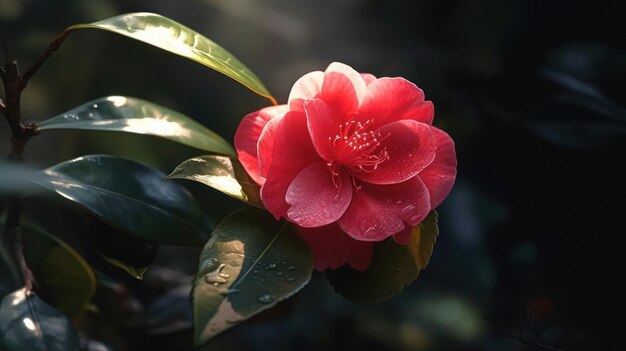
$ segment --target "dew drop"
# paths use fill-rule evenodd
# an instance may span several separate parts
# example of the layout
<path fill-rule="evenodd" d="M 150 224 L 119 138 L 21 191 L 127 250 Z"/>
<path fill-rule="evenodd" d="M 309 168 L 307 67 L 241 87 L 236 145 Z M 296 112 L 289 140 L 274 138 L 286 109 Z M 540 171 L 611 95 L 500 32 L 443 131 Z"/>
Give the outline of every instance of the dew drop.
<path fill-rule="evenodd" d="M 218 286 L 219 284 L 223 284 L 228 282 L 227 277 L 228 279 L 229 275 L 222 273 L 222 271 L 226 265 L 226 264 L 221 263 L 217 268 L 212 271 L 211 271 L 205 275 L 205 280 L 207 283 L 211 283 L 215 286 Z"/>
<path fill-rule="evenodd" d="M 267 294 L 257 297 L 257 300 L 259 303 L 266 304 L 272 303 L 274 300 L 273 296 L 269 295 L 270 294 Z"/>
<path fill-rule="evenodd" d="M 266 266 L 266 270 L 272 270 L 276 269 L 276 264 L 272 263 L 271 263 Z"/>
<path fill-rule="evenodd" d="M 289 265 L 288 270 L 291 271 L 295 270 L 295 266 L 290 266 Z"/>
<path fill-rule="evenodd" d="M 290 277 L 286 278 L 286 281 L 290 283 L 292 283 L 296 280 L 295 279 L 294 277 Z"/>
<path fill-rule="evenodd" d="M 285 273 L 279 271 L 279 272 L 276 273 L 276 276 L 281 276 Z"/>
<path fill-rule="evenodd" d="M 65 114 L 64 116 L 63 114 L 63 119 L 68 120 L 79 120 L 79 117 L 75 115 L 71 114 Z"/>
<path fill-rule="evenodd" d="M 260 272 L 257 270 L 253 270 L 253 274 L 257 274 Z"/>
<path fill-rule="evenodd" d="M 98 107 L 98 104 L 93 104 L 92 108 L 93 107 L 95 109 L 99 108 Z"/>

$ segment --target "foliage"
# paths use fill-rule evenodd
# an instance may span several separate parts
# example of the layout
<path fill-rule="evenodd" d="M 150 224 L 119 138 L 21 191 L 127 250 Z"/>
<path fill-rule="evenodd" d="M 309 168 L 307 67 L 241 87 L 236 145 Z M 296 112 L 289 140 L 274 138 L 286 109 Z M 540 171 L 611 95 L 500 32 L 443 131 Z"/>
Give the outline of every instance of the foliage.
<path fill-rule="evenodd" d="M 139 98 L 110 96 L 94 100 L 37 124 L 23 124 L 19 112 L 19 98 L 28 81 L 71 33 L 83 29 L 105 30 L 145 43 L 196 62 L 226 75 L 274 103 L 274 99 L 257 76 L 225 49 L 202 35 L 170 19 L 151 13 L 131 13 L 92 23 L 71 26 L 54 39 L 39 60 L 22 75 L 11 61 L 1 70 L 7 101 L 0 100 L 0 111 L 5 115 L 13 133 L 10 161 L 0 163 L 0 298 L 0 349 L 65 350 L 78 349 L 78 335 L 67 316 L 82 320 L 91 314 L 106 316 L 110 308 L 120 289 L 102 274 L 117 267 L 139 281 L 148 270 L 160 245 L 202 247 L 192 293 L 195 343 L 200 345 L 222 332 L 273 306 L 296 293 L 310 281 L 314 265 L 312 254 L 293 225 L 277 221 L 263 209 L 258 187 L 248 176 L 237 159 L 234 149 L 225 139 L 184 114 Z M 24 146 L 30 138 L 54 130 L 103 131 L 150 135 L 212 153 L 185 160 L 169 175 L 141 162 L 109 155 L 87 155 L 61 162 L 44 170 L 37 170 L 21 164 Z M 370 271 L 359 273 L 346 269 L 330 274 L 336 290 L 351 300 L 362 302 L 380 301 L 400 292 L 427 264 L 438 232 L 435 213 L 413 229 L 411 244 L 404 246 L 389 241 L 379 245 Z M 194 180 L 258 208 L 248 207 L 226 217 L 211 231 L 210 221 L 195 196 L 175 179 Z M 23 216 L 23 204 L 43 194 L 54 195 L 55 216 L 77 219 L 61 228 L 47 227 L 44 218 Z"/>

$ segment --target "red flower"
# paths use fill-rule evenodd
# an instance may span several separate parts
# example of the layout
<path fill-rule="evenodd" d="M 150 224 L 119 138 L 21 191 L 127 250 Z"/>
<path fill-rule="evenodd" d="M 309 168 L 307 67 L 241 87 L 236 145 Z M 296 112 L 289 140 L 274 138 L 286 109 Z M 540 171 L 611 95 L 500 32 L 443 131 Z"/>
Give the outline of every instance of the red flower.
<path fill-rule="evenodd" d="M 360 74 L 345 64 L 333 63 L 324 71 L 311 72 L 299 79 L 292 88 L 287 105 L 268 107 L 245 116 L 235 135 L 235 145 L 241 162 L 253 180 L 262 186 L 261 197 L 266 208 L 277 218 L 283 217 L 299 226 L 302 236 L 312 249 L 318 270 L 334 269 L 346 263 L 358 270 L 366 270 L 370 263 L 372 254 L 372 243 L 393 236 L 398 242 L 407 243 L 412 226 L 419 224 L 431 210 L 438 206 L 450 192 L 456 176 L 456 158 L 453 141 L 446 133 L 432 126 L 434 112 L 433 103 L 425 101 L 422 90 L 403 78 L 376 78 L 369 74 Z"/>

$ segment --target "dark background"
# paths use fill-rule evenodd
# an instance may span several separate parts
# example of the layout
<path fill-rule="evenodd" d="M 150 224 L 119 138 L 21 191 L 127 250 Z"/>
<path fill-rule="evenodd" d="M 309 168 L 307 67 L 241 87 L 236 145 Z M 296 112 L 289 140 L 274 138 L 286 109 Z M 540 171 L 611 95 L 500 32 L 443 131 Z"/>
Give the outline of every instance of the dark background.
<path fill-rule="evenodd" d="M 439 209 L 441 233 L 428 269 L 399 296 L 378 305 L 354 305 L 336 295 L 320 273 L 304 291 L 263 315 L 214 339 L 205 350 L 353 350 L 552 350 L 611 350 L 623 347 L 625 221 L 626 135 L 626 2 L 567 0 L 426 0 L 412 1 L 336 0 L 94 0 L 86 1 L 0 0 L 0 32 L 12 57 L 25 67 L 39 55 L 50 39 L 71 24 L 89 22 L 128 12 L 145 11 L 166 15 L 202 33 L 231 51 L 260 77 L 279 102 L 285 102 L 293 82 L 307 72 L 324 69 L 333 60 L 379 76 L 403 76 L 419 85 L 436 107 L 435 123 L 455 139 L 459 162 L 456 187 Z M 240 117 L 268 103 L 224 76 L 186 60 L 112 34 L 92 30 L 75 32 L 30 83 L 22 98 L 25 119 L 41 121 L 99 96 L 126 95 L 147 99 L 190 115 L 231 140 Z M 43 167 L 87 153 L 106 153 L 139 159 L 167 172 L 199 151 L 149 137 L 79 132 L 56 132 L 33 139 L 25 154 L 27 162 Z M 188 318 L 186 280 L 194 271 L 197 252 L 162 247 L 145 283 L 128 282 L 133 300 L 128 319 L 159 313 L 159 308 L 170 308 L 169 317 Z M 185 328 L 150 336 L 123 323 L 113 332 L 100 332 L 99 339 L 121 350 L 188 350 L 190 335 Z M 215 222 L 241 204 L 207 188 L 190 185 Z M 0 122 L 0 154 L 8 153 L 8 125 Z"/>

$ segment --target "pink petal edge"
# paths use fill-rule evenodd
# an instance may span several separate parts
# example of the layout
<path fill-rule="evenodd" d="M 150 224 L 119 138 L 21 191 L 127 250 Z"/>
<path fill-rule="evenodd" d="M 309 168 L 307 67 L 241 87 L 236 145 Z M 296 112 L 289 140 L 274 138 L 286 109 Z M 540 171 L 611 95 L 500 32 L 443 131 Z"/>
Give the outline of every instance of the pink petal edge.
<path fill-rule="evenodd" d="M 432 208 L 438 207 L 443 200 L 448 196 L 455 182 L 457 171 L 457 161 L 454 143 L 451 137 L 445 132 L 435 127 L 432 127 L 434 140 L 437 147 L 435 158 L 431 164 L 419 173 L 419 176 L 425 184 L 429 191 L 431 199 Z"/>
<path fill-rule="evenodd" d="M 235 133 L 234 139 L 235 147 L 237 151 L 239 160 L 249 175 L 257 184 L 262 185 L 266 180 L 259 174 L 259 166 L 257 146 L 259 139 L 264 128 L 269 121 L 284 114 L 287 110 L 287 105 L 280 105 L 263 108 L 245 116 L 240 123 Z"/>
<path fill-rule="evenodd" d="M 390 123 L 378 129 L 377 132 L 384 139 L 380 142 L 380 146 L 375 152 L 385 149 L 390 157 L 378 165 L 376 170 L 367 172 L 363 171 L 353 171 L 354 176 L 366 182 L 376 184 L 397 184 L 413 177 L 429 165 L 434 160 L 436 147 L 430 126 L 424 123 L 417 122 L 412 120 L 403 120 Z"/>
<path fill-rule="evenodd" d="M 352 185 L 350 177 L 347 173 L 343 172 L 334 180 L 326 163 L 317 163 L 301 170 L 288 187 L 286 194 L 286 200 L 287 204 L 291 205 L 287 212 L 287 218 L 302 227 L 320 227 L 334 222 L 341 217 L 349 206 L 352 195 Z"/>
<path fill-rule="evenodd" d="M 337 222 L 343 231 L 356 240 L 369 241 L 381 241 L 406 229 L 405 221 L 409 226 L 417 225 L 427 216 L 431 208 L 428 190 L 419 177 L 414 177 L 404 182 L 391 185 L 384 185 L 362 184 L 362 188 L 353 194 L 352 201 L 345 213 Z"/>
<path fill-rule="evenodd" d="M 286 113 L 277 127 L 275 132 L 273 149 L 272 153 L 273 155 L 266 180 L 261 190 L 261 198 L 266 209 L 278 219 L 285 216 L 289 207 L 285 200 L 287 189 L 298 173 L 303 169 L 315 163 L 323 162 L 315 150 L 311 142 L 306 123 L 306 118 L 303 112 L 290 112 Z"/>
<path fill-rule="evenodd" d="M 314 228 L 298 228 L 299 233 L 311 250 L 315 259 L 316 270 L 321 271 L 328 269 L 336 269 L 346 264 L 359 271 L 366 271 L 369 267 L 371 263 L 373 252 L 373 243 L 369 242 L 355 240 L 342 231 L 336 224 L 331 224 L 326 226 Z"/>
<path fill-rule="evenodd" d="M 398 77 L 394 78 L 384 77 L 375 80 L 368 85 L 361 104 L 358 111 L 360 120 L 374 119 L 374 127 L 380 127 L 391 122 L 401 120 L 408 119 L 428 124 L 432 124 L 434 113 L 434 108 L 432 102 L 424 100 L 424 95 L 423 91 L 411 82 L 403 78 Z"/>

